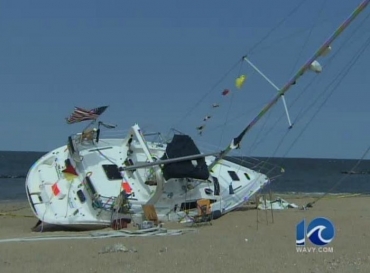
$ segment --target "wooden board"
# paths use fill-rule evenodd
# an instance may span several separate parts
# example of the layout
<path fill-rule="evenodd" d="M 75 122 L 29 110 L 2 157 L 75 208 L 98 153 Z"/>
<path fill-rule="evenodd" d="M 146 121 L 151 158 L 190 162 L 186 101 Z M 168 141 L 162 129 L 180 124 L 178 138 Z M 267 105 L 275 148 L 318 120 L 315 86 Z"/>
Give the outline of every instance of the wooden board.
<path fill-rule="evenodd" d="M 154 205 L 142 205 L 142 206 L 146 220 L 153 221 L 157 226 L 158 224 L 158 218 Z"/>

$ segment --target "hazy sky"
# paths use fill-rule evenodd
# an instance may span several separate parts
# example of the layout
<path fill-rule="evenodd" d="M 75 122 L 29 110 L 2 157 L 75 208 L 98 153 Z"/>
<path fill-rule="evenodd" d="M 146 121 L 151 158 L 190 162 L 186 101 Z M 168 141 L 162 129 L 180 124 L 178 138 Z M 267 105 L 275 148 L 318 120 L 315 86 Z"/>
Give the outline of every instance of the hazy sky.
<path fill-rule="evenodd" d="M 306 61 L 359 4 L 361 0 L 295 0 L 263 1 L 259 0 L 145 1 L 67 1 L 21 1 L 0 1 L 0 93 L 0 124 L 2 129 L 0 150 L 16 150 L 47 151 L 65 144 L 69 134 L 79 132 L 87 123 L 68 125 L 65 120 L 75 106 L 86 108 L 109 105 L 108 109 L 101 117 L 102 121 L 118 124 L 116 136 L 124 136 L 123 132 L 136 122 L 146 131 L 168 133 L 172 127 L 191 135 L 199 142 L 224 147 L 241 131 L 277 92 L 246 63 L 238 62 L 247 52 L 251 61 L 280 87 L 284 85 L 298 68 Z M 286 98 L 292 120 L 297 121 L 281 143 L 288 127 L 282 103 L 278 103 L 245 138 L 240 152 L 245 155 L 266 156 L 359 158 L 370 144 L 370 78 L 369 74 L 370 52 L 369 44 L 370 30 L 370 7 L 368 7 L 332 46 L 332 52 L 318 61 L 324 66 L 322 74 L 308 73 L 287 93 Z M 198 136 L 195 128 L 201 125 L 205 115 L 212 115 L 202 137 Z M 235 78 L 242 74 L 248 75 L 242 90 L 235 89 Z M 227 88 L 232 92 L 223 98 L 221 92 Z M 212 110 L 211 103 L 219 103 L 221 107 Z M 355 63 L 356 55 L 365 49 Z"/>

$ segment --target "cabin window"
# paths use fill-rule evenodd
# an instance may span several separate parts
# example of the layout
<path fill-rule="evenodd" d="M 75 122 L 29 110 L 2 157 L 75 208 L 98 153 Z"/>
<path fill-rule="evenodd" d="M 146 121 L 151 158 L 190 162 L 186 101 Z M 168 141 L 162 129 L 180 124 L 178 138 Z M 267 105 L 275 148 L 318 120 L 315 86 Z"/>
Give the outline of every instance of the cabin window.
<path fill-rule="evenodd" d="M 245 177 L 249 180 L 250 180 L 250 176 L 246 173 L 244 173 Z"/>
<path fill-rule="evenodd" d="M 109 180 L 121 180 L 122 178 L 122 176 L 119 170 L 117 165 L 109 164 L 111 165 L 102 165 L 103 168 L 106 175 Z"/>
<path fill-rule="evenodd" d="M 193 200 L 195 201 L 190 201 L 183 203 L 181 203 L 180 207 L 180 211 L 184 211 L 198 208 L 197 200 Z M 218 200 L 213 199 L 209 199 L 211 204 L 216 202 Z"/>
<path fill-rule="evenodd" d="M 212 176 L 212 178 L 214 185 L 214 195 L 220 195 L 220 189 L 219 182 L 217 178 L 217 177 Z"/>
<path fill-rule="evenodd" d="M 240 180 L 237 174 L 235 173 L 237 172 L 232 171 L 228 171 L 228 172 L 230 176 L 233 181 L 240 181 Z"/>
<path fill-rule="evenodd" d="M 194 201 L 182 203 L 181 202 L 180 211 L 183 211 L 197 208 L 197 202 L 196 200 Z"/>

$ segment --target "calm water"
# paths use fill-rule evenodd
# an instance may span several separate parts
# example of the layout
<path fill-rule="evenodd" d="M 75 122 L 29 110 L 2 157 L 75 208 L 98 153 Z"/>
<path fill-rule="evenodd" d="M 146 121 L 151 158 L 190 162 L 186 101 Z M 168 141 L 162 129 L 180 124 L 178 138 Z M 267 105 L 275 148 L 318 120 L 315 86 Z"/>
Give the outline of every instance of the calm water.
<path fill-rule="evenodd" d="M 276 164 L 283 167 L 285 171 L 282 176 L 279 177 L 270 184 L 270 188 L 275 192 L 283 193 L 288 192 L 312 193 L 325 192 L 329 191 L 338 181 L 343 180 L 336 188 L 330 191 L 332 193 L 370 193 L 370 160 L 363 160 L 354 171 L 362 174 L 345 175 L 341 172 L 349 171 L 355 166 L 357 160 L 330 159 L 278 158 L 274 158 L 267 161 L 271 164 Z M 15 176 L 25 176 L 34 162 L 45 153 L 39 152 L 0 152 L 0 176 L 4 175 Z M 26 200 L 25 190 L 24 186 L 25 178 L 0 178 L 0 200 Z M 265 158 L 257 158 L 260 160 L 265 160 Z M 275 169 L 280 173 L 280 168 Z"/>

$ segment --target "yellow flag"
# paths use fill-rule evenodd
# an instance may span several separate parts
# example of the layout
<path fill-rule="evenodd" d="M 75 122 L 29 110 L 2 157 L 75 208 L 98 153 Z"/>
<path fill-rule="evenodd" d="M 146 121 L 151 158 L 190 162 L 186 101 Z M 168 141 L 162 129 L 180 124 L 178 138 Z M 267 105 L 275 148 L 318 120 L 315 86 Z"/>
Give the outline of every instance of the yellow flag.
<path fill-rule="evenodd" d="M 242 75 L 237 78 L 235 83 L 237 88 L 240 89 L 243 85 L 246 79 L 246 75 Z"/>
<path fill-rule="evenodd" d="M 71 182 L 75 179 L 73 178 L 79 177 L 73 174 L 68 173 L 64 173 L 64 176 L 66 180 Z"/>

